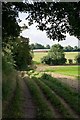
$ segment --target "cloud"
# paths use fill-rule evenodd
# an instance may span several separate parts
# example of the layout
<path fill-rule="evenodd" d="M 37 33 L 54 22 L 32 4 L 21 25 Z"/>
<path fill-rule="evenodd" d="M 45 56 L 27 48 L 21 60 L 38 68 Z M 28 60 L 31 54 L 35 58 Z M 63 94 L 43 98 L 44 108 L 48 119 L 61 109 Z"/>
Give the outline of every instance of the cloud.
<path fill-rule="evenodd" d="M 72 36 L 70 36 L 67 32 L 66 37 L 67 35 L 66 40 L 60 41 L 61 42 L 50 40 L 47 36 L 45 31 L 43 31 L 37 30 L 36 25 L 37 24 L 34 24 L 30 26 L 29 29 L 25 30 L 21 33 L 21 35 L 30 39 L 30 44 L 33 43 L 39 43 L 43 45 L 47 45 L 47 44 L 51 45 L 59 43 L 60 44 L 63 46 L 71 45 L 72 46 L 78 46 L 78 43 L 79 41 L 76 37 Z"/>

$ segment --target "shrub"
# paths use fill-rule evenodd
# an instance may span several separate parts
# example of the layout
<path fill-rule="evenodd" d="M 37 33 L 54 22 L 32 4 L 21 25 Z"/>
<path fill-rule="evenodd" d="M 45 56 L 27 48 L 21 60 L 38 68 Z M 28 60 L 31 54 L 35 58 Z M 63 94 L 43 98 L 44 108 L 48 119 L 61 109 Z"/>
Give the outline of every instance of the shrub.
<path fill-rule="evenodd" d="M 41 63 L 48 64 L 50 64 L 51 58 L 49 56 L 45 56 L 41 59 Z"/>
<path fill-rule="evenodd" d="M 78 54 L 75 58 L 76 63 L 79 64 L 80 64 L 80 54 Z"/>
<path fill-rule="evenodd" d="M 65 64 L 66 60 L 64 53 L 63 48 L 61 45 L 57 44 L 56 44 L 52 46 L 47 56 L 43 57 L 41 60 L 42 63 L 50 65 L 60 65 Z"/>
<path fill-rule="evenodd" d="M 41 63 L 47 64 L 50 65 L 60 65 L 65 64 L 66 60 L 67 59 L 63 57 L 58 59 L 52 58 L 50 56 L 46 56 L 41 59 Z"/>
<path fill-rule="evenodd" d="M 71 63 L 72 65 L 73 61 L 72 59 L 68 59 L 70 65 Z"/>

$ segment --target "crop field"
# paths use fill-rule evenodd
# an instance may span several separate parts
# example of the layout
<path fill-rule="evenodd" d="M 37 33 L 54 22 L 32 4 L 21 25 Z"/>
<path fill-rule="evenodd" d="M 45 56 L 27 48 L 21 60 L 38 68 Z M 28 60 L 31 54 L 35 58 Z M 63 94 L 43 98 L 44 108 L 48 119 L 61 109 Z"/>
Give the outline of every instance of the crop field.
<path fill-rule="evenodd" d="M 78 92 L 74 91 L 68 86 L 67 86 L 56 79 L 47 74 L 43 73 L 42 74 L 38 72 L 31 72 L 31 73 L 29 72 L 30 79 L 25 79 L 26 84 L 27 84 L 33 98 L 36 104 L 38 110 L 37 113 L 37 118 L 41 119 L 43 118 L 47 119 L 48 117 L 48 119 L 53 118 L 77 118 L 79 117 L 80 109 L 79 107 L 78 109 L 78 99 L 80 102 L 80 96 Z"/>
<path fill-rule="evenodd" d="M 41 63 L 41 59 L 42 57 L 47 55 L 47 52 L 34 52 L 34 56 L 33 61 L 36 61 L 34 62 L 38 64 Z M 72 59 L 73 61 L 74 64 L 75 62 L 74 58 L 75 60 L 75 58 L 78 54 L 78 52 L 65 52 L 65 55 L 66 59 Z M 68 64 L 68 61 L 67 62 Z"/>

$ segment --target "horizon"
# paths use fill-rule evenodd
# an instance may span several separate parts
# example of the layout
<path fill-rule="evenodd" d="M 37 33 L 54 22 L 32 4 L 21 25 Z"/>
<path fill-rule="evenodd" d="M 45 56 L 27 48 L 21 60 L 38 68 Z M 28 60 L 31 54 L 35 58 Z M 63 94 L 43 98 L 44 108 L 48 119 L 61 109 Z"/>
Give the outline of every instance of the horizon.
<path fill-rule="evenodd" d="M 39 43 L 32 43 L 29 45 L 33 44 L 36 45 L 34 44 L 39 44 L 45 47 L 47 46 L 45 45 L 43 45 Z M 61 44 L 62 47 L 66 47 L 70 46 L 74 48 L 75 46 L 68 45 L 66 46 L 62 46 Z M 54 45 L 56 44 L 54 44 L 49 46 L 52 47 Z M 47 45 L 49 45 L 48 43 Z M 79 47 L 80 48 L 79 46 L 76 47 Z M 37 49 L 36 47 L 35 49 Z M 44 47 L 43 49 L 45 49 Z M 59 43 L 58 42 L 58 44 L 59 44 Z M 40 48 L 39 47 L 39 49 L 40 49 Z M 42 48 L 41 47 L 41 49 L 42 49 Z"/>

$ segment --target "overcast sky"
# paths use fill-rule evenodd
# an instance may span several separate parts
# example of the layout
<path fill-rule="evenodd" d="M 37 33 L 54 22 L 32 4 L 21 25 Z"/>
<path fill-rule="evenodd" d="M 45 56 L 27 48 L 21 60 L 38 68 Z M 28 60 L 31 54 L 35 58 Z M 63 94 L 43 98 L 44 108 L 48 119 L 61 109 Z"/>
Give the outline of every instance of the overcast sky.
<path fill-rule="evenodd" d="M 36 25 L 38 24 L 36 23 L 30 26 L 29 27 L 29 28 L 23 31 L 22 31 L 21 35 L 25 37 L 30 39 L 30 44 L 33 43 L 39 43 L 46 46 L 47 44 L 51 45 L 59 43 L 60 44 L 63 46 L 71 45 L 73 47 L 74 46 L 78 46 L 79 45 L 79 41 L 76 37 L 72 36 L 70 36 L 67 32 L 66 37 L 66 39 L 62 41 L 59 42 L 51 40 L 47 37 L 46 32 L 44 31 L 37 30 Z M 25 19 L 27 15 L 26 13 L 19 13 L 19 17 L 22 21 L 23 22 L 19 23 L 19 25 L 23 25 L 25 23 L 27 26 L 28 24 L 28 23 Z"/>

